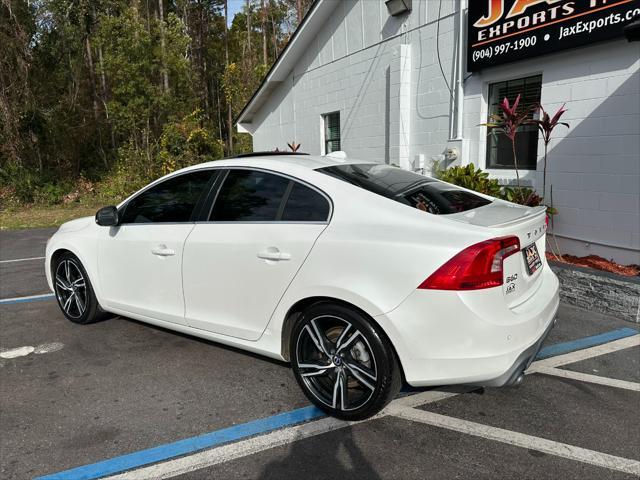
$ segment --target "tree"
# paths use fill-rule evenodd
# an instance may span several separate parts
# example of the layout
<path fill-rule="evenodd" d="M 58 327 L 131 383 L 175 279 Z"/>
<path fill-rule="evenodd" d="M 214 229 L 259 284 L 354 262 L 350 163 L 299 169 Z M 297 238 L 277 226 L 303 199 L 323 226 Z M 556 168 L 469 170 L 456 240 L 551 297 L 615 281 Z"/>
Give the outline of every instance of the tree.
<path fill-rule="evenodd" d="M 12 195 L 20 201 L 32 201 L 43 196 L 39 192 L 63 192 L 73 187 L 73 182 L 82 176 L 107 185 L 109 192 L 120 195 L 158 175 L 170 165 L 180 165 L 203 158 L 188 148 L 180 152 L 168 147 L 167 139 L 171 132 L 191 132 L 215 145 L 226 144 L 226 155 L 251 148 L 248 136 L 234 131 L 233 119 L 249 99 L 301 20 L 312 0 L 245 0 L 243 10 L 230 19 L 227 0 L 73 0 L 42 0 L 31 2 L 16 0 L 0 0 L 0 43 L 4 51 L 0 58 L 0 205 L 6 204 L 4 194 Z"/>

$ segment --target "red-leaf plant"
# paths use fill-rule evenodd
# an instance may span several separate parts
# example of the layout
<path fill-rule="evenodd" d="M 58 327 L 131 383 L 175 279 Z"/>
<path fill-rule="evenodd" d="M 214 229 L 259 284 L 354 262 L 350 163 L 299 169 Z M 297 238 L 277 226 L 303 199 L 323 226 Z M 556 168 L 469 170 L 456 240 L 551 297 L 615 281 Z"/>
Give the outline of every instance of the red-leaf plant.
<path fill-rule="evenodd" d="M 302 144 L 299 144 L 294 141 L 292 142 L 287 144 L 291 151 L 295 153 L 296 152 L 298 151 L 301 145 Z"/>
<path fill-rule="evenodd" d="M 521 192 L 521 188 L 516 151 L 516 135 L 521 126 L 529 123 L 531 113 L 536 110 L 536 107 L 525 108 L 518 112 L 518 107 L 520 103 L 521 95 L 519 94 L 511 107 L 509 100 L 505 97 L 499 105 L 500 109 L 500 113 L 490 115 L 490 122 L 482 124 L 490 129 L 489 134 L 504 133 L 511 141 L 518 191 Z"/>
<path fill-rule="evenodd" d="M 550 142 L 552 133 L 556 126 L 561 125 L 569 128 L 569 124 L 564 122 L 559 122 L 560 117 L 567 111 L 564 103 L 551 118 L 540 103 L 537 107 L 542 114 L 540 118 L 530 120 L 530 124 L 535 124 L 538 128 L 542 136 L 544 144 L 543 184 L 543 190 L 542 195 L 543 199 L 546 198 L 546 178 L 547 162 L 548 146 Z"/>

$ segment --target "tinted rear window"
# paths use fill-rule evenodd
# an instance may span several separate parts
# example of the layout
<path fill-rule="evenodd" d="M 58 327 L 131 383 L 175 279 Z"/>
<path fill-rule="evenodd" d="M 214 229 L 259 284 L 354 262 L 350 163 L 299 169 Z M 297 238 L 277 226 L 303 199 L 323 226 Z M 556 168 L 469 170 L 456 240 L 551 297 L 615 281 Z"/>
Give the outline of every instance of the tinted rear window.
<path fill-rule="evenodd" d="M 434 214 L 448 214 L 461 212 L 492 203 L 480 196 L 440 181 L 412 172 L 403 169 L 382 164 L 354 164 L 326 167 L 316 170 L 398 202 Z"/>
<path fill-rule="evenodd" d="M 296 182 L 294 182 L 282 215 L 282 221 L 324 222 L 328 219 L 330 208 L 329 202 L 319 193 L 311 189 Z"/>

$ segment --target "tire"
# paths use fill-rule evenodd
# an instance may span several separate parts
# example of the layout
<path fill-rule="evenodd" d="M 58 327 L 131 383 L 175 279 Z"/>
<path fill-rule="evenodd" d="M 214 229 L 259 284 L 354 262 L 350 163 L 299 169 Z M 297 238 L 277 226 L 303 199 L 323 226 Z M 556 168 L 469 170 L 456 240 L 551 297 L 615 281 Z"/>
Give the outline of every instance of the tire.
<path fill-rule="evenodd" d="M 59 306 L 64 316 L 72 322 L 79 324 L 89 324 L 97 321 L 102 317 L 103 312 L 99 305 L 87 273 L 79 259 L 71 253 L 63 253 L 56 261 L 52 269 L 52 273 L 55 295 Z"/>
<path fill-rule="evenodd" d="M 345 420 L 361 420 L 373 416 L 385 407 L 399 392 L 402 382 L 400 369 L 393 349 L 385 335 L 369 318 L 354 309 L 336 303 L 322 302 L 311 306 L 304 311 L 294 327 L 290 341 L 291 363 L 296 380 L 309 400 L 318 407 L 330 415 Z"/>

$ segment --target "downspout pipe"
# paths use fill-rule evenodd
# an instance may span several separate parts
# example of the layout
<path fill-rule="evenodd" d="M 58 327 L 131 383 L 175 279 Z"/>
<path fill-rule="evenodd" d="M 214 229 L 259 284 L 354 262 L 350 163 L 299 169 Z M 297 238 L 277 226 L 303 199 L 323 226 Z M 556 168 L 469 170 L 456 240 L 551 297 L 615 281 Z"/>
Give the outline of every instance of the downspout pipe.
<path fill-rule="evenodd" d="M 459 0 L 459 14 L 458 46 L 458 58 L 456 86 L 456 140 L 462 140 L 463 136 L 463 121 L 464 117 L 463 113 L 464 107 L 464 86 L 465 64 L 465 35 L 466 25 L 465 20 L 466 0 Z"/>

